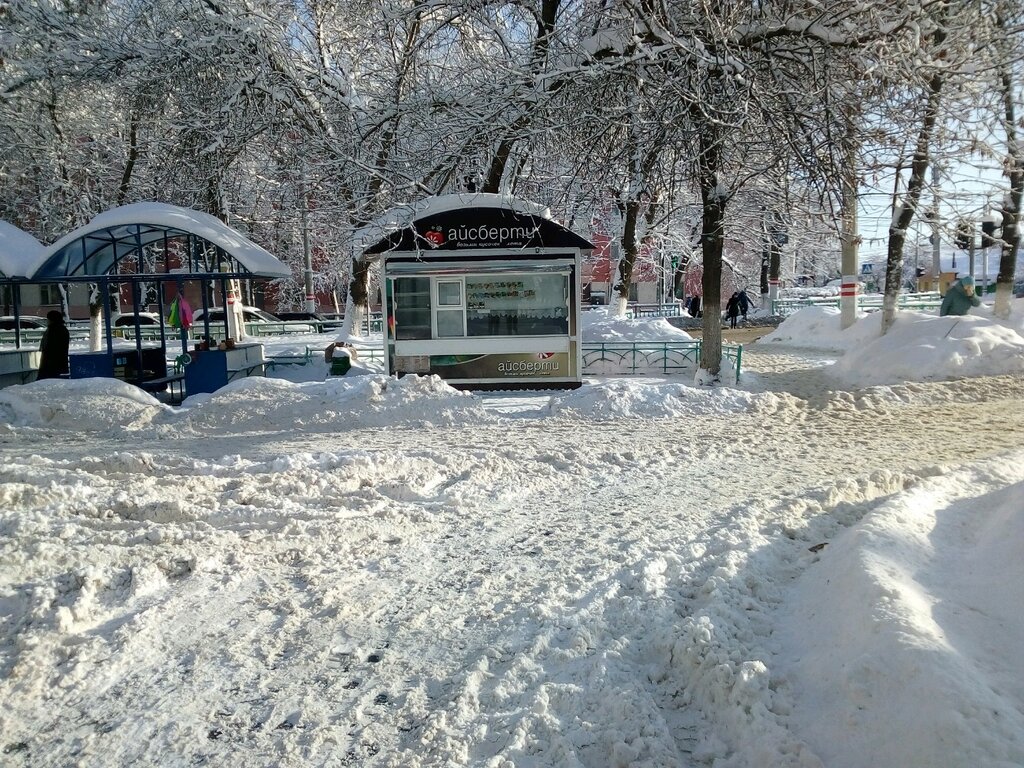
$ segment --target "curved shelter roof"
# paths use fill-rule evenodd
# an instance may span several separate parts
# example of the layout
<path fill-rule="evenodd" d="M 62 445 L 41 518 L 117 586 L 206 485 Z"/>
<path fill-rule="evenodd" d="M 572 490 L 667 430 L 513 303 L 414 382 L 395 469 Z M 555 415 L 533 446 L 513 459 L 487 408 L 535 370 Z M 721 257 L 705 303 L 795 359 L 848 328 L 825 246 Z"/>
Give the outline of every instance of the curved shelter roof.
<path fill-rule="evenodd" d="M 410 204 L 396 207 L 368 226 L 356 232 L 354 240 L 357 250 L 368 259 L 390 251 L 421 252 L 500 248 L 577 248 L 586 250 L 595 247 L 590 242 L 553 220 L 549 210 L 541 205 L 505 195 L 481 193 L 466 193 L 432 197 Z"/>
<path fill-rule="evenodd" d="M 290 268 L 267 251 L 209 214 L 161 203 L 147 202 L 127 205 L 101 213 L 85 225 L 68 234 L 44 250 L 28 277 L 34 281 L 80 279 L 109 274 L 162 275 L 238 275 L 254 277 L 282 277 L 290 275 Z"/>
<path fill-rule="evenodd" d="M 45 248 L 43 244 L 30 234 L 7 222 L 0 220 L 0 279 L 19 278 L 28 277 L 29 273 L 38 263 Z"/>

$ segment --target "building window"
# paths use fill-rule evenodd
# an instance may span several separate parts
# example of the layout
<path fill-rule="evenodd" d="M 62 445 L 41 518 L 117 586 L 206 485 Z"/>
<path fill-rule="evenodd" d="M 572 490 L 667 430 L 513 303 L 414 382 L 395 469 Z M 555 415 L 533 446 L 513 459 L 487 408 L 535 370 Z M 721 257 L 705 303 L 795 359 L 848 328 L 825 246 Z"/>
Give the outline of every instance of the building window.
<path fill-rule="evenodd" d="M 62 303 L 60 290 L 58 284 L 42 284 L 39 286 L 40 296 L 40 305 L 53 305 L 60 306 Z"/>

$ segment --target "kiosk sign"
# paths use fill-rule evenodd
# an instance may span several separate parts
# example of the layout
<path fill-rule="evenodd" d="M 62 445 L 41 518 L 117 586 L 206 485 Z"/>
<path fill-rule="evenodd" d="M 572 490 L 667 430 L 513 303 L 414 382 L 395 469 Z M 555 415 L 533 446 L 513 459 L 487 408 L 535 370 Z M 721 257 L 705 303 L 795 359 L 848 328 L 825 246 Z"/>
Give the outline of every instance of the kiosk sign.
<path fill-rule="evenodd" d="M 546 220 L 522 214 L 512 215 L 501 208 L 448 211 L 431 216 L 416 222 L 413 226 L 419 243 L 432 250 L 461 250 L 468 249 L 544 247 L 543 226 Z"/>
<path fill-rule="evenodd" d="M 544 378 L 559 379 L 570 378 L 575 375 L 574 356 L 567 352 L 550 352 L 546 353 L 498 353 L 470 356 L 430 356 L 430 372 L 441 376 L 446 379 L 533 379 Z"/>

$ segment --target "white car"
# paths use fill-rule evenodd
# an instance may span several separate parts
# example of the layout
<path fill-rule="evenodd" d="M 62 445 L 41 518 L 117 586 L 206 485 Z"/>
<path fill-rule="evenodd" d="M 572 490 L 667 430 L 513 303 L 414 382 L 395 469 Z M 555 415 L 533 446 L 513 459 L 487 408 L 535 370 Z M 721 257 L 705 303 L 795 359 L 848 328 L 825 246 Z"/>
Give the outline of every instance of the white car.
<path fill-rule="evenodd" d="M 243 322 L 248 326 L 257 326 L 256 335 L 268 335 L 272 333 L 316 333 L 316 328 L 310 325 L 287 322 L 266 311 L 254 307 L 243 306 Z M 215 324 L 224 325 L 226 321 L 224 309 L 218 307 L 209 309 L 209 321 L 211 325 Z M 193 317 L 194 327 L 202 327 L 204 323 L 204 311 L 200 309 L 194 312 Z M 263 333 L 259 332 L 258 325 L 274 324 Z"/>
<path fill-rule="evenodd" d="M 128 313 L 112 313 L 112 327 L 134 327 L 136 324 L 136 316 L 138 319 L 138 324 L 143 327 L 148 326 L 158 326 L 162 324 L 161 318 L 158 314 L 149 312 L 139 312 L 137 315 Z"/>
<path fill-rule="evenodd" d="M 17 319 L 13 316 L 6 316 L 0 317 L 0 330 L 7 330 L 14 331 L 18 324 L 22 330 L 46 330 L 48 323 L 47 318 L 30 315 L 22 315 Z"/>

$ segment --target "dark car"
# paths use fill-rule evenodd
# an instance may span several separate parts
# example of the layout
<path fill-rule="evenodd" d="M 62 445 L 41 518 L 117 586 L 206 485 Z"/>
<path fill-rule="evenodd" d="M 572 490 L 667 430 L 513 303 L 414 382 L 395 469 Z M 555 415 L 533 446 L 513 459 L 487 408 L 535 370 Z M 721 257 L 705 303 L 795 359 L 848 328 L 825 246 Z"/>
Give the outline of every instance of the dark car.
<path fill-rule="evenodd" d="M 343 315 L 331 313 L 311 312 L 277 312 L 277 316 L 283 320 L 291 322 L 298 321 L 308 321 L 314 323 L 314 327 L 321 332 L 338 328 L 343 325 Z"/>

